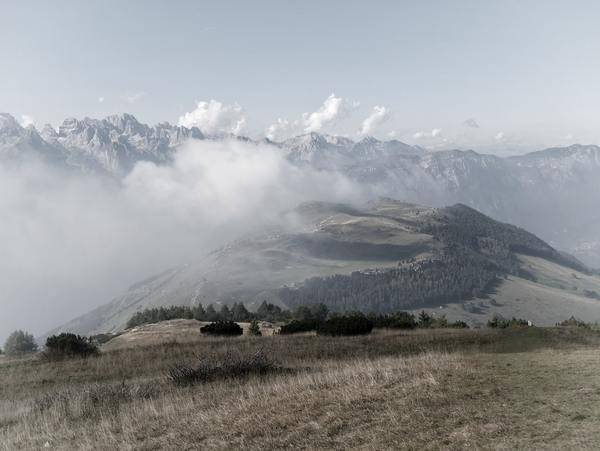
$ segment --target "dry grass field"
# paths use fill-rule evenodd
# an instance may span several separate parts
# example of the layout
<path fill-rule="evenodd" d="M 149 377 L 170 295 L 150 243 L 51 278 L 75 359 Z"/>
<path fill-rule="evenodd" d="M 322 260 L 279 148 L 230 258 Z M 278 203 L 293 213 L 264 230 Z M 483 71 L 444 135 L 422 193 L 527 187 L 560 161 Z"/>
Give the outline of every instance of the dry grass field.
<path fill-rule="evenodd" d="M 529 328 L 513 330 L 425 330 L 406 332 L 376 331 L 367 337 L 333 338 L 314 336 L 282 336 L 226 338 L 203 338 L 103 351 L 99 357 L 50 363 L 39 358 L 3 360 L 0 365 L 0 449 L 272 449 L 276 448 L 365 449 L 520 449 L 597 448 L 600 444 L 600 336 L 597 332 L 572 328 Z M 193 363 L 199 354 L 218 361 L 233 352 L 247 356 L 260 350 L 275 360 L 279 369 L 268 374 L 216 380 L 185 387 L 176 386 L 166 377 L 171 366 L 182 362 Z"/>

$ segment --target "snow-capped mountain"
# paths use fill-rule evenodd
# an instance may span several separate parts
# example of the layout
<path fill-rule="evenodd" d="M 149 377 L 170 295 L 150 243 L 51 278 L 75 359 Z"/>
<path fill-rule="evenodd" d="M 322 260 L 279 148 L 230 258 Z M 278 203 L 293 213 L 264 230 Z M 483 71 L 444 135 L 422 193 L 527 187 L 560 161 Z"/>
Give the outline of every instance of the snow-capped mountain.
<path fill-rule="evenodd" d="M 289 161 L 299 166 L 309 166 L 318 170 L 340 172 L 376 195 L 392 197 L 434 206 L 464 203 L 498 219 L 516 224 L 534 232 L 557 247 L 576 253 L 593 265 L 600 265 L 600 252 L 595 258 L 586 243 L 600 242 L 600 195 L 600 146 L 575 145 L 564 148 L 554 148 L 508 158 L 482 154 L 472 151 L 453 150 L 433 152 L 394 140 L 383 142 L 368 136 L 357 142 L 348 138 L 310 133 L 277 143 L 265 140 L 259 143 L 277 146 Z M 142 124 L 131 115 L 110 116 L 104 119 L 67 119 L 56 129 L 46 125 L 40 133 L 33 127 L 24 128 L 9 114 L 0 114 L 0 159 L 9 161 L 36 156 L 47 162 L 80 172 L 94 172 L 118 178 L 127 175 L 138 161 L 148 161 L 167 165 L 178 146 L 191 139 L 236 139 L 251 142 L 249 138 L 232 136 L 208 137 L 196 128 L 187 128 L 163 123 L 153 126 Z M 577 249 L 586 249 L 585 255 L 578 253 Z"/>

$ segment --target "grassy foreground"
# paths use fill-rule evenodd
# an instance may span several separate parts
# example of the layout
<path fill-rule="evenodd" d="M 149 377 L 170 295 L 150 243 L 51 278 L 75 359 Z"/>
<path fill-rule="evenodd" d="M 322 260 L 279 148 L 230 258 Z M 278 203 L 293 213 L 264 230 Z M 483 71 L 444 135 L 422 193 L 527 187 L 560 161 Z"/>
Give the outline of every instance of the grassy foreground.
<path fill-rule="evenodd" d="M 517 330 L 440 330 L 405 332 L 375 331 L 371 336 L 346 338 L 303 336 L 220 339 L 200 338 L 196 341 L 108 351 L 97 358 L 50 363 L 39 359 L 3 361 L 0 366 L 0 449 L 116 449 L 281 448 L 456 449 L 473 448 L 517 449 L 598 448 L 600 444 L 600 335 L 594 331 L 565 328 L 528 328 Z M 249 354 L 261 348 L 286 370 L 267 375 L 217 381 L 186 387 L 176 387 L 165 377 L 170 367 L 179 362 L 193 362 L 197 353 L 218 358 L 232 349 Z"/>

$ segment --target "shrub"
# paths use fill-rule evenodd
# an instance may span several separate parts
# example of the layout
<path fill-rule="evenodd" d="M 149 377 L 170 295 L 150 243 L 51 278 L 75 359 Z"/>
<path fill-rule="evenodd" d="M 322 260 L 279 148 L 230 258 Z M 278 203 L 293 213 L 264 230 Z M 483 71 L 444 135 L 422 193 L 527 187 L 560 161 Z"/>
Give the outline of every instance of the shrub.
<path fill-rule="evenodd" d="M 37 351 L 38 347 L 32 334 L 30 334 L 21 330 L 17 330 L 10 334 L 5 343 L 4 351 L 7 355 L 12 356 L 20 355 Z"/>
<path fill-rule="evenodd" d="M 570 317 L 570 318 L 561 322 L 556 324 L 557 326 L 570 327 L 574 327 L 591 328 L 590 324 L 586 323 L 585 322 L 578 319 L 573 316 Z"/>
<path fill-rule="evenodd" d="M 243 334 L 243 329 L 236 323 L 232 321 L 220 321 L 220 320 L 201 327 L 199 331 L 203 334 L 219 335 L 228 336 L 235 336 Z"/>
<path fill-rule="evenodd" d="M 497 328 L 501 329 L 517 327 L 527 327 L 529 324 L 527 320 L 523 319 L 518 319 L 513 317 L 513 318 L 509 320 L 502 317 L 503 316 L 495 315 L 492 319 L 487 322 L 487 327 L 492 328 Z"/>
<path fill-rule="evenodd" d="M 428 327 L 431 328 L 448 328 L 449 324 L 447 320 L 445 315 L 441 315 L 438 317 L 431 317 L 431 319 L 430 323 Z"/>
<path fill-rule="evenodd" d="M 253 354 L 246 355 L 229 351 L 222 358 L 215 358 L 199 357 L 197 365 L 193 366 L 182 364 L 178 364 L 170 368 L 168 372 L 168 377 L 175 385 L 182 386 L 192 385 L 196 383 L 204 383 L 216 380 L 239 378 L 254 374 L 262 375 L 279 370 L 274 361 L 261 349 Z"/>
<path fill-rule="evenodd" d="M 279 334 L 291 334 L 305 332 L 316 331 L 322 322 L 314 319 L 305 319 L 303 320 L 293 320 L 286 324 L 280 327 Z"/>
<path fill-rule="evenodd" d="M 358 335 L 369 334 L 373 328 L 373 322 L 361 313 L 353 313 L 345 316 L 335 316 L 321 323 L 317 329 L 317 333 L 321 335 L 341 336 L 344 335 Z"/>
<path fill-rule="evenodd" d="M 468 329 L 469 327 L 469 326 L 466 322 L 459 320 L 456 321 L 452 323 L 450 323 L 448 327 L 458 329 Z"/>
<path fill-rule="evenodd" d="M 370 315 L 369 318 L 373 323 L 374 327 L 381 328 L 404 329 L 413 329 L 417 327 L 417 323 L 415 319 L 414 315 L 404 311 L 400 311 L 395 313 L 387 315 Z"/>
<path fill-rule="evenodd" d="M 262 334 L 257 320 L 252 320 L 249 327 L 248 332 L 249 335 L 256 336 L 261 336 Z"/>
<path fill-rule="evenodd" d="M 47 358 L 54 359 L 59 359 L 77 357 L 85 358 L 99 354 L 98 348 L 92 340 L 72 333 L 61 333 L 61 334 L 48 337 L 46 341 L 44 354 Z"/>
<path fill-rule="evenodd" d="M 118 412 L 122 405 L 138 400 L 155 399 L 159 394 L 159 388 L 155 383 L 133 384 L 127 384 L 123 383 L 117 384 L 93 384 L 75 387 L 70 387 L 64 390 L 46 394 L 33 400 L 32 406 L 35 411 L 39 412 L 54 411 L 70 418 L 93 418 L 101 416 L 107 412 L 114 413 Z"/>

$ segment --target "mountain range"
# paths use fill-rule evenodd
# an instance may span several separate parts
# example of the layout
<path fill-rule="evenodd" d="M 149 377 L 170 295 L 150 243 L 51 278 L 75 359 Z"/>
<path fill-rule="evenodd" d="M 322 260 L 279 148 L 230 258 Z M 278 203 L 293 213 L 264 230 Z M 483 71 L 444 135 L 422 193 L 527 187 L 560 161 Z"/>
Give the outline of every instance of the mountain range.
<path fill-rule="evenodd" d="M 593 145 L 574 145 L 562 148 L 553 148 L 507 158 L 464 150 L 431 151 L 395 140 L 383 141 L 370 137 L 355 141 L 348 138 L 311 133 L 279 142 L 259 141 L 279 148 L 288 160 L 301 167 L 306 166 L 322 171 L 337 171 L 380 196 L 387 196 L 433 207 L 462 203 L 500 220 L 520 226 L 535 233 L 555 247 L 570 252 L 591 266 L 600 266 L 600 195 L 600 147 Z M 177 148 L 189 139 L 204 140 L 236 139 L 252 142 L 249 138 L 234 136 L 206 136 L 201 130 L 163 123 L 152 126 L 143 124 L 130 114 L 116 115 L 101 119 L 67 119 L 56 129 L 47 124 L 40 132 L 32 126 L 24 128 L 9 114 L 0 114 L 0 161 L 17 161 L 33 156 L 66 170 L 99 174 L 114 178 L 123 178 L 140 161 L 169 164 Z"/>

